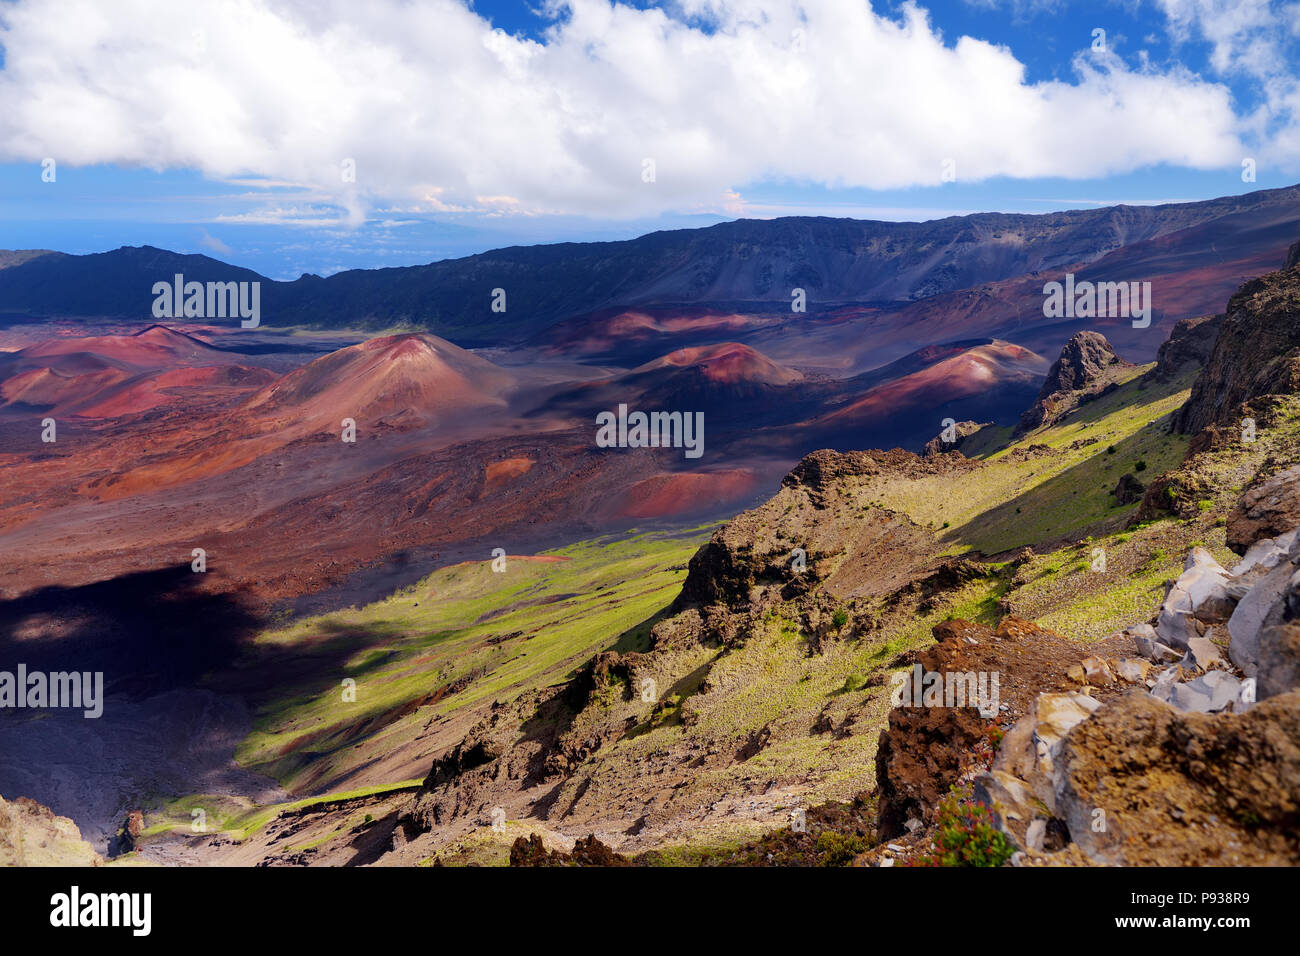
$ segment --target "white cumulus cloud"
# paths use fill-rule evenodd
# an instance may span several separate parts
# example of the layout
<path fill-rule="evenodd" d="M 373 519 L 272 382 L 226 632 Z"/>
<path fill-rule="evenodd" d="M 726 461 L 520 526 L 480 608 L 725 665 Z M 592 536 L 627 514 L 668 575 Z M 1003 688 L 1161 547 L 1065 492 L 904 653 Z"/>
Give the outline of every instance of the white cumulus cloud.
<path fill-rule="evenodd" d="M 938 184 L 946 160 L 963 181 L 993 177 L 1099 177 L 1161 162 L 1203 169 L 1234 167 L 1245 153 L 1228 88 L 1179 69 L 1134 68 L 1084 47 L 1074 56 L 1070 82 L 1029 83 L 1013 51 L 976 39 L 942 37 L 921 7 L 908 4 L 894 17 L 855 0 L 682 0 L 670 14 L 596 0 L 551 0 L 551 25 L 540 42 L 503 33 L 456 0 L 192 0 L 181 5 L 167 0 L 19 0 L 0 9 L 0 160 L 122 164 L 198 170 L 214 179 L 302 184 L 348 210 L 354 224 L 378 204 L 413 210 L 635 217 L 675 209 L 742 209 L 745 185 L 784 179 L 833 186 L 885 188 Z M 654 182 L 642 181 L 646 159 L 654 160 Z M 1195 18 L 1171 14 L 1189 29 Z"/>

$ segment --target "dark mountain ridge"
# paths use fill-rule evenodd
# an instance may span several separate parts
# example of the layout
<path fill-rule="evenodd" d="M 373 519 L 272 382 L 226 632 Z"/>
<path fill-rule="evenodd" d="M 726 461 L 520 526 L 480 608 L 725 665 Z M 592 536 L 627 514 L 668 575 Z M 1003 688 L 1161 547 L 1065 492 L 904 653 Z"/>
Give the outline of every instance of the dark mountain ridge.
<path fill-rule="evenodd" d="M 1198 228 L 1202 237 L 1217 234 L 1213 224 L 1233 220 L 1229 230 L 1249 244 L 1252 220 L 1300 224 L 1300 186 L 1197 202 L 1028 214 L 984 213 L 917 223 L 809 217 L 733 221 L 704 228 L 661 231 L 626 241 L 515 246 L 420 266 L 346 271 L 326 278 L 310 275 L 280 283 L 202 255 L 181 255 L 145 245 L 85 256 L 43 254 L 0 269 L 0 314 L 40 317 L 136 317 L 150 314 L 153 283 L 183 272 L 188 281 L 262 281 L 262 321 L 269 326 L 304 325 L 327 328 L 378 328 L 402 325 L 429 330 L 469 347 L 520 342 L 563 319 L 613 307 L 643 305 L 727 305 L 755 310 L 789 311 L 793 289 L 805 289 L 810 313 L 846 303 L 904 303 L 1037 272 L 1093 262 L 1121 248 Z M 491 311 L 495 289 L 505 290 L 506 311 Z"/>

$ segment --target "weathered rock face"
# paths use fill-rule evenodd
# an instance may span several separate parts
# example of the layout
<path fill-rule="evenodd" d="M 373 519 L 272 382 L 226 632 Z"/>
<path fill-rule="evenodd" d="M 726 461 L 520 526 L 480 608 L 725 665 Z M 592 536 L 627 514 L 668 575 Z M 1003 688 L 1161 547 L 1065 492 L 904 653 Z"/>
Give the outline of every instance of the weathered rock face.
<path fill-rule="evenodd" d="M 947 440 L 942 432 L 924 445 L 923 456 L 930 457 L 941 454 L 960 451 L 964 440 L 991 424 L 991 422 L 979 423 L 970 420 L 955 423 L 951 435 L 951 440 Z"/>
<path fill-rule="evenodd" d="M 100 866 L 105 861 L 82 837 L 78 827 L 69 818 L 57 816 L 50 809 L 27 798 L 18 798 L 10 803 L 0 796 L 0 867 L 17 866 Z"/>
<path fill-rule="evenodd" d="M 676 607 L 722 605 L 735 608 L 748 608 L 764 591 L 795 593 L 823 584 L 839 597 L 854 593 L 886 594 L 912 580 L 915 571 L 929 563 L 933 550 L 930 533 L 905 516 L 881 508 L 865 513 L 843 493 L 854 481 L 889 475 L 917 476 L 975 469 L 981 464 L 958 455 L 939 455 L 926 458 L 898 450 L 840 453 L 824 450 L 807 455 L 785 479 L 777 496 L 758 508 L 739 515 L 718 530 L 693 557 Z"/>
<path fill-rule="evenodd" d="M 1300 861 L 1300 693 L 1292 692 L 1264 701 L 1243 714 L 1207 715 L 1181 712 L 1138 692 L 1103 707 L 1072 730 L 1063 741 L 1055 783 L 1054 809 L 1082 850 L 1096 862 L 1123 865 L 1294 865 Z"/>
<path fill-rule="evenodd" d="M 991 768 L 976 780 L 975 797 L 991 809 L 996 825 L 1023 849 L 1035 854 L 1060 848 L 1044 837 L 1054 832 L 1077 846 L 1069 852 L 1096 863 L 1122 865 L 1273 864 L 1300 862 L 1300 560 L 1300 528 L 1253 543 L 1240 563 L 1225 570 L 1204 547 L 1192 548 L 1179 578 L 1170 584 L 1155 626 L 1140 623 L 1123 631 L 1142 658 L 1117 661 L 1091 656 L 1068 671 L 1088 694 L 1043 692 L 1006 734 Z M 1121 680 L 1137 686 L 1123 695 L 1098 699 Z"/>
<path fill-rule="evenodd" d="M 1230 425 L 1246 415 L 1259 416 L 1265 413 L 1265 407 L 1253 408 L 1266 396 L 1300 392 L 1300 268 L 1294 267 L 1246 283 L 1230 300 L 1213 351 L 1194 384 L 1189 400 L 1173 417 L 1174 428 L 1183 433 L 1193 433 L 1213 424 Z"/>
<path fill-rule="evenodd" d="M 879 798 L 878 830 L 882 838 L 892 838 L 907 832 L 910 820 L 925 824 L 932 823 L 939 802 L 970 769 L 980 742 L 987 740 L 990 725 L 974 707 L 898 707 L 890 712 L 888 730 L 881 732 L 876 757 L 877 790 Z"/>
<path fill-rule="evenodd" d="M 1085 401 L 1098 397 L 1114 384 L 1113 372 L 1131 366 L 1118 356 L 1106 338 L 1098 332 L 1084 331 L 1075 334 L 1065 345 L 1060 356 L 1051 368 L 1034 405 L 1024 412 L 1016 429 L 1016 435 L 1022 435 L 1037 428 L 1058 422 Z"/>
<path fill-rule="evenodd" d="M 1080 694 L 1042 694 L 1029 714 L 1007 733 L 992 769 L 976 782 L 976 797 L 991 808 L 998 826 L 1026 851 L 1039 852 L 1046 822 L 1053 821 L 1092 862 L 1115 865 L 1294 865 L 1300 861 L 1300 691 L 1280 695 L 1241 714 L 1212 715 L 1182 712 L 1140 691 L 1103 705 Z"/>
<path fill-rule="evenodd" d="M 903 686 L 890 685 L 894 697 L 886 728 L 880 735 L 876 758 L 879 835 L 888 840 L 915 826 L 933 824 L 939 804 L 953 786 L 972 782 L 992 758 L 997 728 L 1011 713 L 1034 712 L 1044 697 L 1081 698 L 1078 708 L 1084 716 L 1100 702 L 1081 694 L 1039 695 L 1038 690 L 1064 680 L 1064 660 L 1076 659 L 1077 646 L 1060 635 L 1014 616 L 1005 616 L 995 628 L 959 619 L 948 620 L 932 628 L 936 643 L 918 653 L 913 672 L 902 672 Z M 990 682 L 983 691 L 975 687 L 976 704 L 971 703 L 969 685 L 965 707 L 954 697 L 953 706 L 926 704 L 924 687 L 929 675 L 987 675 Z M 1051 707 L 1050 701 L 1041 704 L 1042 733 L 1050 727 L 1053 742 L 1067 729 L 1063 709 Z M 919 680 L 922 690 L 921 706 L 915 706 L 915 689 Z M 1102 694 L 1120 693 L 1118 688 Z"/>
<path fill-rule="evenodd" d="M 1300 525 L 1300 465 L 1273 476 L 1259 479 L 1248 487 L 1227 519 L 1226 532 L 1228 546 L 1238 554 L 1244 554 L 1251 545 L 1264 538 L 1274 538 Z"/>
<path fill-rule="evenodd" d="M 1156 626 L 1158 640 L 1173 648 L 1188 649 L 1191 640 L 1203 637 L 1210 625 L 1226 622 L 1234 610 L 1227 589 L 1229 575 L 1204 548 L 1195 548 L 1185 563 L 1185 570 L 1169 590 L 1162 605 Z"/>
<path fill-rule="evenodd" d="M 1028 713 L 1008 731 L 1001 744 L 997 758 L 988 773 L 981 775 L 975 782 L 976 799 L 990 807 L 998 826 L 1024 849 L 1042 850 L 1037 836 L 1044 834 L 1055 815 L 1056 770 L 1063 739 L 1069 731 L 1099 708 L 1100 702 L 1083 693 L 1042 693 L 1030 706 Z"/>
<path fill-rule="evenodd" d="M 1171 332 L 1170 336 L 1158 349 L 1156 367 L 1149 373 L 1158 381 L 1169 381 L 1193 368 L 1203 367 L 1212 354 L 1225 316 L 1217 315 L 1180 320 Z"/>
<path fill-rule="evenodd" d="M 434 761 L 420 791 L 399 817 L 400 831 L 409 838 L 456 819 L 477 814 L 489 816 L 495 799 L 492 783 L 499 780 L 527 781 L 544 775 L 543 761 L 554 752 L 558 737 L 572 713 L 564 691 L 557 691 L 544 698 L 536 692 L 526 693 L 508 702 L 494 702 L 488 715 L 474 726 L 460 743 Z M 540 732 L 520 739 L 519 728 L 531 718 L 535 718 Z"/>

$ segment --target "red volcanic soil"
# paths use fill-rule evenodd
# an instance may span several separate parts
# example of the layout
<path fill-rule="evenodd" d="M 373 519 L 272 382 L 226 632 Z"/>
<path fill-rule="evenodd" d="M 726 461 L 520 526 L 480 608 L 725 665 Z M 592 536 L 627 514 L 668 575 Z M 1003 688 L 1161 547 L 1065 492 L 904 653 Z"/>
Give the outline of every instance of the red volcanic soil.
<path fill-rule="evenodd" d="M 546 354 L 591 355 L 616 351 L 629 345 L 648 344 L 660 340 L 697 338 L 732 334 L 771 325 L 776 321 L 773 317 L 723 312 L 702 308 L 683 308 L 671 310 L 619 310 L 578 317 L 558 324 L 540 334 L 535 344 L 542 345 Z"/>
<path fill-rule="evenodd" d="M 508 484 L 513 480 L 527 473 L 536 462 L 531 457 L 516 457 L 488 464 L 485 469 L 485 491 L 491 491 Z"/>
<path fill-rule="evenodd" d="M 745 345 L 736 343 L 721 344 L 683 348 L 634 369 L 632 375 L 674 368 L 698 368 L 706 380 L 719 384 L 757 383 L 779 386 L 787 385 L 804 379 L 801 373 L 777 364 L 761 353 Z"/>
<path fill-rule="evenodd" d="M 366 443 L 382 431 L 430 424 L 462 427 L 473 412 L 483 419 L 503 412 L 514 378 L 508 371 L 434 336 L 401 335 L 375 339 L 331 353 L 268 383 L 264 372 L 239 368 L 205 380 L 196 377 L 185 383 L 215 400 L 223 390 L 234 398 L 248 396 L 242 403 L 219 414 L 176 416 L 150 423 L 147 457 L 124 453 L 131 446 L 109 443 L 88 454 L 87 466 L 73 485 L 78 493 L 105 500 L 143 494 L 236 470 L 297 441 L 307 440 L 341 445 L 342 420 L 353 419 Z M 95 406 L 105 412 L 131 412 L 161 404 L 156 393 L 186 379 L 183 370 L 173 370 L 169 380 L 143 383 L 130 394 Z M 478 425 L 480 433 L 492 430 L 490 421 Z"/>
<path fill-rule="evenodd" d="M 238 398 L 257 388 L 265 386 L 277 377 L 270 370 L 234 365 L 171 369 L 139 380 L 99 401 L 77 409 L 75 413 L 78 417 L 101 419 L 122 417 L 143 412 L 176 400 L 181 390 L 191 393 L 190 400 L 219 401 L 224 397 Z"/>
<path fill-rule="evenodd" d="M 510 372 L 443 339 L 427 334 L 406 334 L 374 339 L 333 352 L 291 373 L 249 398 L 240 411 L 256 418 L 292 420 L 315 429 L 325 422 L 335 429 L 344 417 L 361 423 L 400 414 L 407 421 L 427 421 L 439 415 L 486 407 L 505 408 L 505 397 L 517 384 Z"/>
<path fill-rule="evenodd" d="M 109 389 L 121 385 L 132 377 L 130 373 L 117 368 L 103 368 L 78 374 L 72 374 L 45 367 L 20 372 L 0 382 L 0 397 L 7 406 L 20 403 L 60 413 Z"/>
<path fill-rule="evenodd" d="M 928 367 L 872 388 L 855 401 L 816 420 L 815 424 L 834 424 L 888 419 L 907 409 L 924 405 L 934 407 L 950 401 L 988 393 L 1009 383 L 1031 384 L 1037 382 L 1048 370 L 1049 364 L 1044 358 L 1029 350 L 1013 343 L 995 341 L 988 344 L 977 346 L 940 361 Z"/>
<path fill-rule="evenodd" d="M 614 512 L 616 516 L 633 519 L 674 518 L 709 512 L 744 501 L 756 491 L 758 479 L 754 472 L 744 467 L 710 472 L 662 472 L 637 482 L 627 489 Z"/>
<path fill-rule="evenodd" d="M 243 396 L 274 379 L 273 373 L 237 364 L 235 358 L 192 336 L 156 324 L 134 334 L 71 337 L 59 336 L 0 356 L 0 405 L 23 405 L 61 416 L 100 419 L 141 413 L 175 400 L 183 391 L 192 391 L 191 400 L 204 403 Z"/>
<path fill-rule="evenodd" d="M 592 428 L 565 426 L 562 419 L 516 418 L 508 405 L 516 380 L 512 373 L 431 335 L 403 335 L 372 340 L 316 359 L 274 381 L 266 369 L 190 365 L 191 349 L 172 368 L 134 372 L 78 407 L 93 418 L 73 418 L 52 445 L 42 444 L 31 414 L 16 408 L 0 424 L 9 440 L 0 451 L 0 600 L 46 586 L 76 587 L 135 573 L 187 569 L 193 547 L 206 549 L 209 569 L 191 585 L 207 593 L 235 593 L 255 606 L 324 592 L 375 597 L 438 565 L 438 553 L 479 539 L 530 550 L 627 526 L 633 518 L 695 513 L 725 504 L 754 486 L 743 471 L 694 476 L 666 472 L 681 463 L 680 450 L 597 449 Z M 46 367 L 3 379 L 13 364 L 0 365 L 0 387 L 23 393 L 61 377 Z M 101 364 L 96 374 L 123 373 L 72 340 L 44 356 Z M 358 442 L 340 441 L 339 424 L 347 416 L 358 422 Z M 752 360 L 744 351 L 714 350 L 723 370 L 737 358 Z M 100 336 L 116 348 L 113 361 L 123 360 L 122 336 Z"/>
<path fill-rule="evenodd" d="M 38 360 L 60 359 L 88 353 L 108 363 L 155 369 L 185 365 L 236 364 L 235 358 L 193 336 L 173 330 L 161 325 L 154 325 L 131 335 L 114 335 L 73 338 L 56 338 L 21 350 L 17 356 L 26 363 Z"/>

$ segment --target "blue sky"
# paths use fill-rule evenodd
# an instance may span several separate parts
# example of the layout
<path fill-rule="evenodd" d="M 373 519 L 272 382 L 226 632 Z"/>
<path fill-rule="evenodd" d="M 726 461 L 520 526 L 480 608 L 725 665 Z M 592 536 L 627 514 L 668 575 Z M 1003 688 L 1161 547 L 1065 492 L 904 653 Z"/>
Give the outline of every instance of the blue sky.
<path fill-rule="evenodd" d="M 815 215 L 917 220 L 987 210 L 1022 212 L 1207 198 L 1300 182 L 1300 86 L 1290 64 L 1300 62 L 1300 4 L 1207 0 L 1107 3 L 976 0 L 910 5 L 827 0 L 803 3 L 697 0 L 668 4 L 458 2 L 332 4 L 311 8 L 266 0 L 235 8 L 218 0 L 182 5 L 126 0 L 109 17 L 90 3 L 0 2 L 0 248 L 52 248 L 79 254 L 141 243 L 211 255 L 277 277 L 438 260 L 511 244 L 629 238 L 655 229 L 700 226 L 740 216 Z M 1242 181 L 1244 159 L 1254 160 L 1255 181 Z M 55 160 L 53 182 L 41 178 L 45 158 Z"/>

